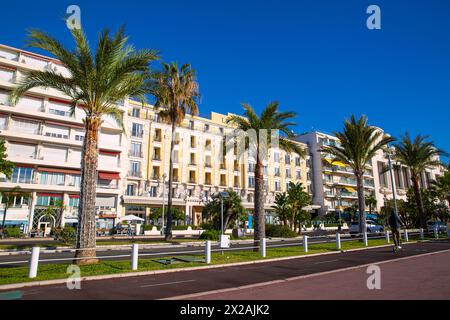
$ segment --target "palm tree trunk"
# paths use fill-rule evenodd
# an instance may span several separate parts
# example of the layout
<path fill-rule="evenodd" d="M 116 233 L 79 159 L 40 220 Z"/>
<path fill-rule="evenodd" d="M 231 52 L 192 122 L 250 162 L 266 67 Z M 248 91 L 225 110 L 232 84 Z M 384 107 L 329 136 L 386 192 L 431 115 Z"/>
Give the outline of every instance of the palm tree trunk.
<path fill-rule="evenodd" d="M 76 245 L 77 250 L 75 256 L 74 264 L 88 264 L 97 263 L 96 254 L 96 223 L 95 219 L 96 215 L 95 205 L 96 197 L 97 175 L 98 155 L 98 132 L 100 125 L 100 119 L 95 117 L 86 117 L 85 122 L 86 130 L 86 134 L 83 145 L 83 152 L 81 164 L 82 173 L 81 178 L 81 183 L 80 200 L 78 212 L 78 223 Z"/>
<path fill-rule="evenodd" d="M 412 177 L 413 186 L 415 197 L 416 203 L 418 210 L 420 227 L 425 229 L 427 228 L 426 221 L 426 217 L 423 203 L 420 191 L 419 182 L 418 178 L 416 177 Z"/>
<path fill-rule="evenodd" d="M 265 237 L 265 228 L 264 205 L 264 199 L 263 194 L 264 184 L 262 162 L 258 153 L 256 162 L 255 173 L 255 184 L 254 207 L 254 247 L 257 248 L 253 251 L 259 251 L 260 242 L 259 240 Z"/>
<path fill-rule="evenodd" d="M 6 215 L 8 207 L 7 203 L 5 203 L 4 214 L 3 212 L 2 226 L 1 231 L 2 233 L 1 232 L 2 238 L 5 234 L 5 227 Z"/>
<path fill-rule="evenodd" d="M 170 151 L 169 162 L 169 181 L 168 192 L 167 215 L 167 220 L 165 238 L 166 241 L 171 241 L 172 239 L 172 204 L 173 192 L 172 188 L 173 178 L 173 154 L 175 138 L 175 128 L 176 130 L 175 122 L 172 123 Z"/>
<path fill-rule="evenodd" d="M 356 174 L 357 188 L 358 198 L 359 218 L 360 223 L 359 224 L 359 232 L 362 233 L 366 230 L 366 225 L 365 204 L 365 198 L 364 189 L 363 174 Z"/>

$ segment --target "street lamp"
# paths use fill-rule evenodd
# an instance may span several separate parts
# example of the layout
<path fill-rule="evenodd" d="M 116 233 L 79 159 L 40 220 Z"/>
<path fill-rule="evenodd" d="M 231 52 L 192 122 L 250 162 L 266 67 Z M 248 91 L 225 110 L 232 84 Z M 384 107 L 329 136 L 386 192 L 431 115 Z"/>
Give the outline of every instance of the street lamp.
<path fill-rule="evenodd" d="M 337 198 L 338 202 L 338 213 L 339 217 L 338 226 L 338 231 L 341 231 L 341 214 L 342 202 L 341 189 L 338 189 L 336 193 Z"/>
<path fill-rule="evenodd" d="M 386 152 L 388 160 L 388 167 L 390 174 L 392 189 L 393 198 L 394 206 L 394 211 L 396 216 L 398 216 L 398 211 L 396 199 L 396 190 L 394 177 L 393 170 L 392 162 L 391 157 L 391 151 L 388 146 L 386 150 Z"/>
<path fill-rule="evenodd" d="M 165 180 L 167 176 L 167 175 L 165 172 L 162 177 L 163 177 L 163 195 L 162 212 L 162 225 L 161 234 L 164 235 L 165 235 L 164 217 L 165 203 Z"/>
<path fill-rule="evenodd" d="M 219 191 L 219 195 L 221 200 L 221 233 L 222 237 L 224 233 L 223 228 L 224 230 L 223 219 L 223 213 L 224 209 L 223 200 L 229 197 L 229 196 L 228 192 L 224 191 L 220 192 Z"/>

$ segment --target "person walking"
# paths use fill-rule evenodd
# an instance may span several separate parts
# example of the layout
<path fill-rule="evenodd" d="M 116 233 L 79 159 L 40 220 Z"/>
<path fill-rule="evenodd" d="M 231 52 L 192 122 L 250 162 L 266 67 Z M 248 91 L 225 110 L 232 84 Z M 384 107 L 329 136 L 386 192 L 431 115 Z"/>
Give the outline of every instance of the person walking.
<path fill-rule="evenodd" d="M 404 224 L 396 213 L 395 210 L 392 210 L 388 221 L 392 233 L 394 244 L 394 251 L 395 251 L 402 248 L 401 246 L 400 227 Z"/>

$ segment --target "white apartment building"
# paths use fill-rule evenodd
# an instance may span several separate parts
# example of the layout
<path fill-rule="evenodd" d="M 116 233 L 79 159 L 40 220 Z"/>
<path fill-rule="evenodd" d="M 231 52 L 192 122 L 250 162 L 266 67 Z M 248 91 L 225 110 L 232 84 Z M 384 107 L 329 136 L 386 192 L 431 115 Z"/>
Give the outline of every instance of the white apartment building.
<path fill-rule="evenodd" d="M 314 131 L 297 136 L 297 140 L 306 144 L 310 153 L 312 178 L 313 184 L 313 204 L 320 206 L 319 215 L 324 215 L 335 212 L 336 210 L 357 205 L 356 180 L 352 169 L 344 164 L 337 161 L 333 163 L 333 156 L 321 151 L 322 147 L 328 145 L 339 145 L 339 141 L 337 137 L 323 132 Z M 366 194 L 374 194 L 377 200 L 377 205 L 375 211 L 379 212 L 384 205 L 386 200 L 393 199 L 391 179 L 389 171 L 384 170 L 388 167 L 388 159 L 386 155 L 383 151 L 379 151 L 375 157 L 367 165 L 367 169 L 364 178 L 364 186 Z M 397 199 L 401 199 L 406 200 L 406 191 L 411 185 L 410 175 L 408 169 L 393 162 L 395 187 Z M 442 167 L 436 167 L 428 170 L 424 173 L 421 182 L 421 187 L 426 188 L 430 187 L 430 182 L 436 179 L 436 177 L 443 174 Z M 370 209 L 367 207 L 366 212 Z"/>
<path fill-rule="evenodd" d="M 68 72 L 57 60 L 0 44 L 0 138 L 5 139 L 8 157 L 16 166 L 11 179 L 0 179 L 0 190 L 9 190 L 17 185 L 32 196 L 16 199 L 12 208 L 8 209 L 6 220 L 9 225 L 25 225 L 27 229 L 48 229 L 55 224 L 76 223 L 80 188 L 80 171 L 81 151 L 84 134 L 83 120 L 84 114 L 81 108 L 77 108 L 74 115 L 70 115 L 70 100 L 57 90 L 38 88 L 32 89 L 14 106 L 9 105 L 8 94 L 27 70 L 53 69 L 67 76 Z M 152 106 L 126 100 L 119 106 L 124 112 L 125 133 L 112 119 L 105 119 L 100 131 L 99 151 L 98 184 L 96 199 L 98 227 L 110 229 L 123 215 L 132 214 L 148 219 L 152 209 L 167 203 L 167 194 L 171 133 L 170 126 L 161 122 Z M 200 224 L 202 208 L 213 193 L 231 188 L 241 195 L 244 205 L 249 211 L 253 211 L 254 176 L 255 160 L 250 157 L 239 158 L 235 152 L 226 156 L 224 161 L 216 160 L 225 135 L 234 130 L 223 121 L 228 116 L 212 112 L 209 118 L 188 116 L 175 133 L 173 204 L 185 212 L 187 223 Z M 288 154 L 281 150 L 271 150 L 269 157 L 264 163 L 265 183 L 265 207 L 269 217 L 276 193 L 286 191 L 289 182 L 302 182 L 308 191 L 311 187 L 308 159 L 301 159 L 297 154 Z M 56 221 L 49 221 L 42 213 L 49 206 L 54 204 L 61 200 L 65 208 Z M 0 218 L 3 211 L 3 205 L 0 209 Z M 306 149 L 306 144 L 298 143 Z M 167 178 L 163 184 L 164 173 Z"/>

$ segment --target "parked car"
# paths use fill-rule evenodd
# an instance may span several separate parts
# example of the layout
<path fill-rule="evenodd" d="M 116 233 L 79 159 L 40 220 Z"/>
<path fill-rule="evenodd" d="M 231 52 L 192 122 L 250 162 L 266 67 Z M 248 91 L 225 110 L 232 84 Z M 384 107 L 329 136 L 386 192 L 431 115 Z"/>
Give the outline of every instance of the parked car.
<path fill-rule="evenodd" d="M 440 232 L 447 232 L 447 224 L 446 224 L 441 221 L 437 221 L 429 220 L 427 223 L 427 231 L 430 232 L 434 232 L 435 229 L 439 230 L 437 231 Z"/>
<path fill-rule="evenodd" d="M 380 233 L 384 231 L 384 227 L 381 225 L 372 220 L 366 220 L 366 224 L 367 232 L 370 233 Z M 352 221 L 349 228 L 349 233 L 352 234 L 358 234 L 359 232 L 359 221 Z"/>

